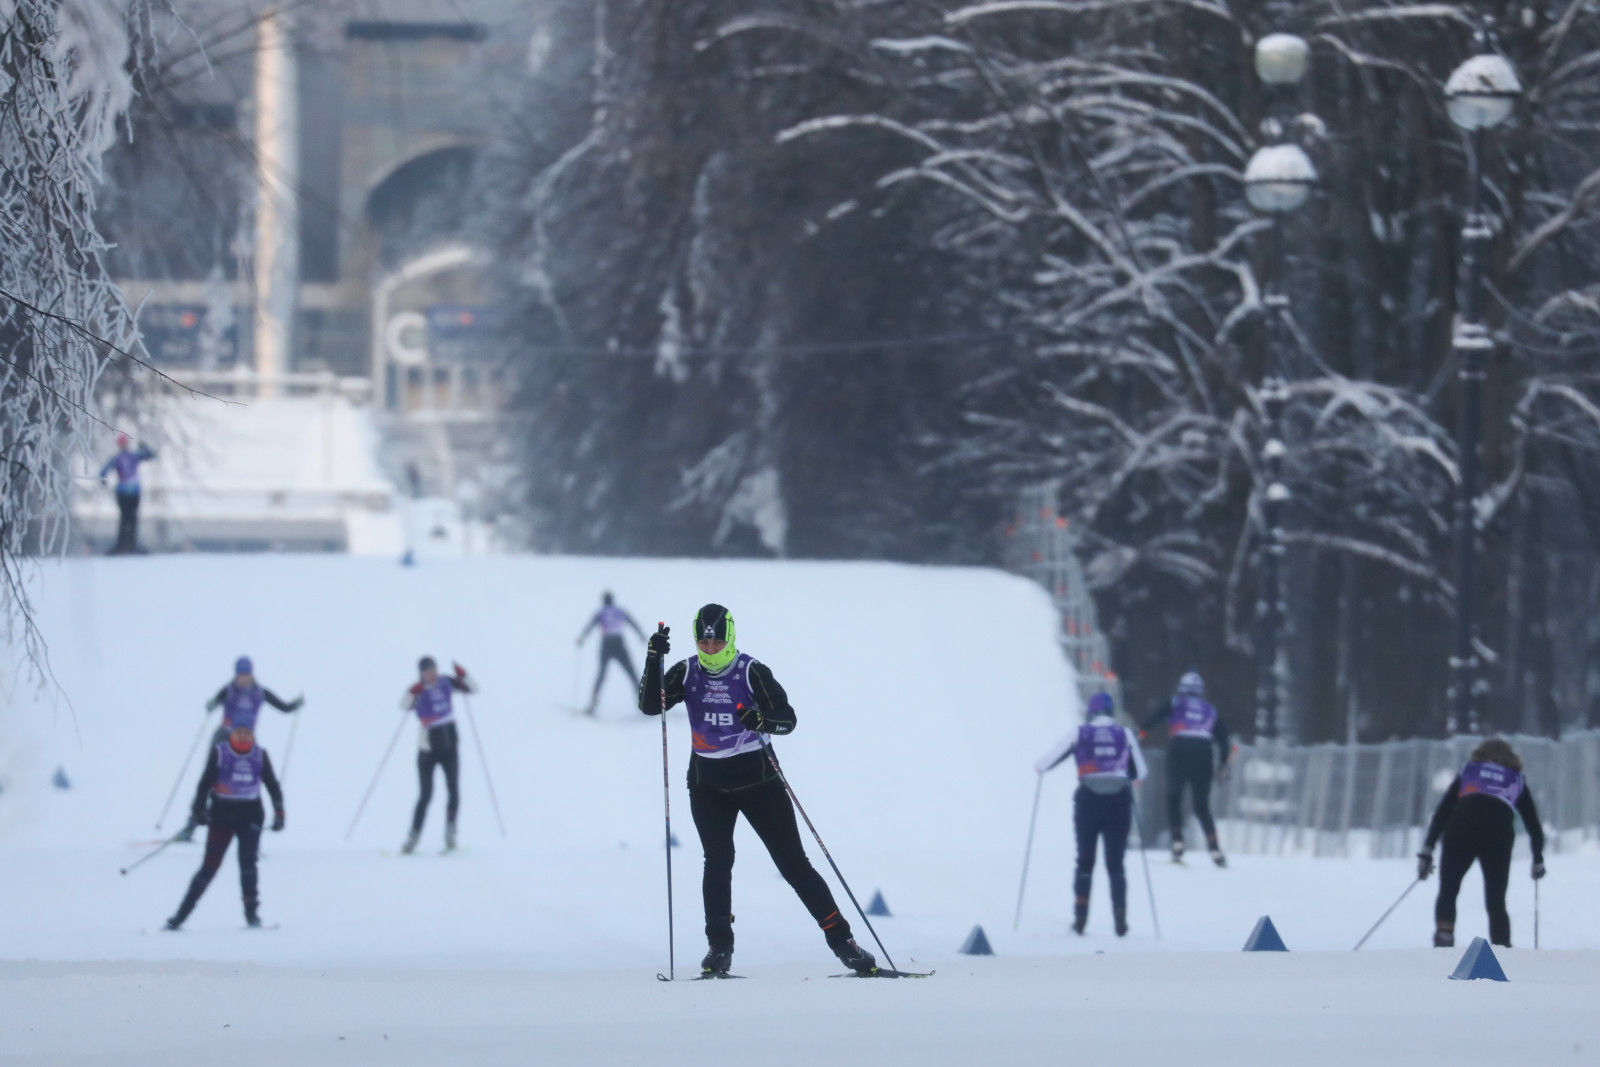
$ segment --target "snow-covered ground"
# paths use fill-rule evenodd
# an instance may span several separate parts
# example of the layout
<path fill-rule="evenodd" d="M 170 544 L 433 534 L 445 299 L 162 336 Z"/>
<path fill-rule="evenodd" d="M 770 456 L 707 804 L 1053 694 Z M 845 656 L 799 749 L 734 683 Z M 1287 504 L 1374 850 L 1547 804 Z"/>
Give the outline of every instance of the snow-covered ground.
<path fill-rule="evenodd" d="M 1600 922 L 1591 906 L 1600 857 L 1555 856 L 1542 890 L 1541 950 L 1501 952 L 1510 984 L 1446 982 L 1459 953 L 1427 950 L 1433 884 L 1414 890 L 1361 954 L 1348 949 L 1412 878 L 1408 862 L 1236 858 L 1228 871 L 1149 858 L 1163 937 L 1155 937 L 1137 854 L 1130 853 L 1132 934 L 1111 937 L 1103 880 L 1097 882 L 1089 937 L 1070 934 L 1070 782 L 1060 770 L 1048 780 L 1021 927 L 1011 930 L 1037 755 L 1076 722 L 1076 700 L 1042 591 L 997 572 L 876 565 L 538 558 L 443 561 L 412 569 L 349 557 L 153 557 L 44 565 L 35 590 L 64 702 L 5 672 L 0 718 L 0 1062 L 123 1062 L 577 1063 L 1054 1062 L 1100 1056 L 1135 1062 L 1438 1062 L 1472 1053 L 1583 1063 L 1598 1053 L 1592 1008 L 1600 988 Z M 742 646 L 771 663 L 799 712 L 799 731 L 777 743 L 794 787 L 862 901 L 880 889 L 895 914 L 876 923 L 896 963 L 939 971 L 925 982 L 828 980 L 839 967 L 753 837 L 741 826 L 735 884 L 740 982 L 664 985 L 653 978 L 667 963 L 660 727 L 632 710 L 632 680 L 612 674 L 596 722 L 571 713 L 592 680 L 594 646 L 572 642 L 606 587 L 648 628 L 662 617 L 681 635 L 695 607 L 714 598 L 733 607 Z M 262 913 L 278 930 L 244 930 L 232 856 L 181 934 L 159 931 L 198 861 L 198 846 L 175 846 L 124 878 L 117 869 L 141 855 L 210 695 L 242 652 L 279 695 L 308 697 L 290 756 L 289 718 L 264 709 L 261 739 L 285 772 L 289 830 L 264 840 Z M 471 704 L 508 829 L 498 835 L 472 730 L 464 729 L 463 853 L 439 856 L 442 782 L 419 856 L 395 856 L 415 794 L 414 727 L 408 724 L 353 835 L 344 832 L 401 717 L 395 703 L 422 652 L 469 665 L 483 688 Z M 682 781 L 689 746 L 681 713 L 670 720 L 678 974 L 691 974 L 701 952 L 697 851 Z M 1237 952 L 1258 916 L 1270 913 L 1293 951 L 1286 956 Z M 1531 946 L 1532 892 L 1519 854 L 1510 896 L 1516 944 Z M 1463 889 L 1460 943 L 1486 931 L 1476 874 Z M 980 922 L 999 955 L 972 959 L 955 950 Z M 198 768 L 190 766 L 166 828 L 179 820 Z M 60 765 L 73 787 L 49 784 Z"/>

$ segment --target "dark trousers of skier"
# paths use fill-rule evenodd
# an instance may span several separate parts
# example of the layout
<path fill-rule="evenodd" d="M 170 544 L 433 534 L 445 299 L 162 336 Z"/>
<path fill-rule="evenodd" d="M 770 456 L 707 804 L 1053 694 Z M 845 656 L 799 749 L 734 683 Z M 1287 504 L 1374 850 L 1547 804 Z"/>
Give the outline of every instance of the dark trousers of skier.
<path fill-rule="evenodd" d="M 779 872 L 821 928 L 830 945 L 851 939 L 851 926 L 840 913 L 826 882 L 805 854 L 793 808 L 784 787 L 761 750 L 722 759 L 706 759 L 697 755 L 691 757 L 688 779 L 691 813 L 704 850 L 703 896 L 708 944 L 714 949 L 732 952 L 733 945 L 731 887 L 735 850 L 733 838 L 736 819 L 742 814 L 765 846 Z"/>
<path fill-rule="evenodd" d="M 1189 737 L 1173 737 L 1168 741 L 1166 768 L 1167 807 L 1171 837 L 1174 842 L 1182 842 L 1184 824 L 1182 800 L 1185 786 L 1190 790 L 1194 814 L 1200 823 L 1209 847 L 1215 848 L 1217 841 L 1217 831 L 1209 802 L 1213 776 L 1213 743 L 1209 738 Z"/>
<path fill-rule="evenodd" d="M 113 553 L 131 553 L 136 551 L 138 539 L 138 514 L 140 503 L 140 492 L 119 492 L 115 494 L 119 513 L 118 533 Z"/>
<path fill-rule="evenodd" d="M 414 811 L 412 826 L 412 835 L 420 835 L 433 792 L 434 768 L 443 768 L 447 792 L 446 815 L 449 838 L 453 844 L 453 831 L 459 807 L 459 758 L 458 733 L 454 721 L 428 730 L 428 747 L 418 751 L 417 764 L 419 776 L 419 796 Z"/>
<path fill-rule="evenodd" d="M 603 635 L 600 644 L 598 669 L 587 712 L 593 715 L 608 665 L 613 661 L 619 664 L 630 681 L 638 676 L 624 642 L 622 635 L 618 634 Z"/>
<path fill-rule="evenodd" d="M 1440 884 L 1435 906 L 1435 917 L 1438 928 L 1453 931 L 1456 915 L 1456 901 L 1463 880 L 1475 859 L 1479 864 L 1483 879 L 1490 938 L 1492 944 L 1510 946 L 1510 921 L 1505 900 L 1508 883 L 1514 839 L 1512 808 L 1488 796 L 1462 799 L 1442 837 L 1439 870 Z"/>
<path fill-rule="evenodd" d="M 229 845 L 237 838 L 238 846 L 237 853 L 244 910 L 248 920 L 253 919 L 258 908 L 258 866 L 259 845 L 264 821 L 264 809 L 259 801 L 249 802 L 218 802 L 213 804 L 208 820 L 208 829 L 203 860 L 173 918 L 178 923 L 183 922 L 190 914 L 220 868 Z"/>
<path fill-rule="evenodd" d="M 1114 923 L 1119 936 L 1126 931 L 1126 905 L 1127 887 L 1124 860 L 1132 819 L 1132 792 L 1126 788 L 1113 793 L 1098 793 L 1081 784 L 1074 795 L 1074 819 L 1077 842 L 1077 856 L 1074 880 L 1074 926 L 1081 933 L 1087 921 L 1097 843 L 1103 840 L 1106 868 L 1109 879 Z"/>

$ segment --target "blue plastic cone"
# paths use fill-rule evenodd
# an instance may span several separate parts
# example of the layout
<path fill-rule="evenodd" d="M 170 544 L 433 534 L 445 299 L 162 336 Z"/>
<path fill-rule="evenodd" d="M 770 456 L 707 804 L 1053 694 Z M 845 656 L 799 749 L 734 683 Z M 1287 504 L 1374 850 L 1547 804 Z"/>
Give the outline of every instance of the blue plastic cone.
<path fill-rule="evenodd" d="M 1504 982 L 1508 980 L 1488 942 L 1483 937 L 1475 937 L 1466 951 L 1455 969 L 1448 977 L 1453 980 L 1468 980 L 1483 979 Z"/>
<path fill-rule="evenodd" d="M 1263 916 L 1258 921 L 1245 943 L 1243 950 L 1247 952 L 1262 951 L 1272 951 L 1287 952 L 1287 947 L 1269 917 Z"/>
<path fill-rule="evenodd" d="M 876 891 L 866 910 L 866 915 L 877 917 L 893 917 L 885 901 L 881 891 Z"/>
<path fill-rule="evenodd" d="M 981 926 L 977 925 L 973 929 L 959 951 L 961 954 L 974 955 L 995 955 Z"/>
<path fill-rule="evenodd" d="M 680 843 L 675 834 L 669 834 L 669 847 L 674 848 L 681 847 Z"/>
<path fill-rule="evenodd" d="M 63 767 L 58 767 L 52 779 L 52 783 L 57 789 L 66 790 L 71 789 L 71 783 Z"/>

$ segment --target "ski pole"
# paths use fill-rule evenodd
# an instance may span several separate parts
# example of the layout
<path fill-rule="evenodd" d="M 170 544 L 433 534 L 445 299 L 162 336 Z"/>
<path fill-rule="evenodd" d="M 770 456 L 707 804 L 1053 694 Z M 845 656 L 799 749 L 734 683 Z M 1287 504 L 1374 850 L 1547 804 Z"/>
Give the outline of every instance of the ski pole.
<path fill-rule="evenodd" d="M 472 714 L 470 698 L 464 695 L 463 701 L 469 726 L 482 763 L 494 813 L 502 838 L 507 836 L 488 766 L 484 749 Z"/>
<path fill-rule="evenodd" d="M 1042 790 L 1043 774 L 1039 773 L 1037 778 L 1024 857 L 1013 926 L 1014 932 L 1019 926 L 1024 894 L 1031 856 L 1031 851 Z"/>
<path fill-rule="evenodd" d="M 843 875 L 824 843 L 778 763 L 771 747 L 763 737 L 760 742 L 767 757 L 789 797 L 802 817 L 850 900 L 878 946 L 891 970 L 898 970 Z M 743 705 L 735 705 L 742 712 Z"/>
<path fill-rule="evenodd" d="M 160 813 L 155 829 L 159 831 L 182 784 L 188 767 L 208 728 L 208 720 L 203 717 L 198 730 L 178 774 L 171 791 Z"/>
<path fill-rule="evenodd" d="M 284 750 L 284 755 L 281 769 L 276 774 L 281 783 L 286 777 L 300 716 L 297 711 L 292 717 L 291 726 Z"/>
<path fill-rule="evenodd" d="M 360 803 L 344 836 L 345 841 L 349 839 L 378 781 L 382 771 L 399 738 L 409 712 L 403 712 L 395 731 L 386 749 L 370 784 Z"/>
<path fill-rule="evenodd" d="M 1372 935 L 1415 887 L 1424 880 L 1420 877 L 1413 880 L 1400 896 L 1356 944 L 1353 949 L 1358 951 Z"/>
<path fill-rule="evenodd" d="M 152 851 L 141 857 L 126 867 L 120 869 L 120 874 L 125 876 L 131 871 L 163 851 L 172 844 L 176 842 L 182 833 L 181 831 L 166 839 Z"/>
<path fill-rule="evenodd" d="M 672 835 L 670 827 L 670 787 L 668 745 L 668 734 L 666 718 L 667 705 L 664 680 L 665 670 L 664 657 L 661 657 L 659 681 L 663 760 L 663 779 L 668 922 L 669 930 L 669 970 L 667 976 L 657 975 L 658 979 L 670 981 L 675 980 L 675 945 L 673 899 L 672 858 L 671 853 Z M 658 633 L 664 634 L 669 631 L 663 620 L 658 622 Z"/>
<path fill-rule="evenodd" d="M 1134 822 L 1139 834 L 1139 850 L 1144 876 L 1146 882 L 1154 932 L 1159 941 L 1161 937 L 1152 882 L 1150 877 L 1146 844 L 1140 817 L 1140 809 L 1135 795 L 1131 795 Z"/>

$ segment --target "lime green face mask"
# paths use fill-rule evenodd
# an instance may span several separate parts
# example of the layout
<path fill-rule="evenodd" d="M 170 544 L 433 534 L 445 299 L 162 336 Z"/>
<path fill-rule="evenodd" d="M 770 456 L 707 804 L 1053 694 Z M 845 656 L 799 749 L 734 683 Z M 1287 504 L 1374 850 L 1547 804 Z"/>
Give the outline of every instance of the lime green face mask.
<path fill-rule="evenodd" d="M 708 654 L 697 650 L 697 657 L 702 667 L 709 672 L 715 673 L 721 671 L 734 661 L 738 654 L 735 641 L 735 624 L 730 612 L 725 617 L 726 643 L 722 650 L 716 653 Z M 698 616 L 692 632 L 699 633 Z"/>

